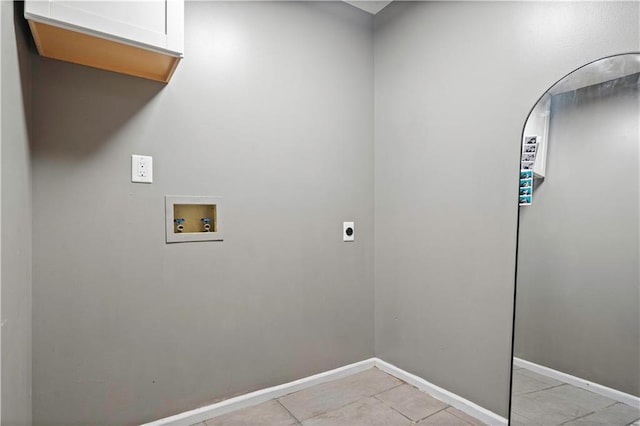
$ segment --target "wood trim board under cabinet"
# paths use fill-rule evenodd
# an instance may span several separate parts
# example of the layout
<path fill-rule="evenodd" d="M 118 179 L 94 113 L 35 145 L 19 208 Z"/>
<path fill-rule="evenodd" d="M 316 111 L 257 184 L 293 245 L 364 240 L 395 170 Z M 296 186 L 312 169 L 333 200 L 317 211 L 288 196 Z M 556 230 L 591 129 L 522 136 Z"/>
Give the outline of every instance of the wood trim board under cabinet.
<path fill-rule="evenodd" d="M 181 58 L 86 34 L 50 25 L 32 20 L 28 20 L 38 51 L 42 56 L 88 66 L 167 83 L 170 80 Z"/>

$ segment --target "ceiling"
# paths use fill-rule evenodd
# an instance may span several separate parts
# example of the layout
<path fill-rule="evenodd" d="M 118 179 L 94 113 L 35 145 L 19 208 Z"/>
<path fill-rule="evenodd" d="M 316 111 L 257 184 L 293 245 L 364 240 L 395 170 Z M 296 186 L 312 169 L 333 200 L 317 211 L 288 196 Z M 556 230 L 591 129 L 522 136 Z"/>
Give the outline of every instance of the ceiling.
<path fill-rule="evenodd" d="M 548 92 L 552 95 L 575 90 L 579 88 L 585 87 L 617 79 L 622 77 L 640 72 L 640 55 L 634 54 L 616 56 L 600 60 L 585 66 L 575 71 L 564 78 L 554 85 Z M 345 2 L 369 13 L 375 15 L 392 2 L 394 0 L 379 1 L 381 0 L 359 0 L 355 1 L 343 0 Z"/>
<path fill-rule="evenodd" d="M 374 15 L 376 14 L 390 3 L 392 0 L 387 1 L 369 0 L 351 1 L 343 0 L 347 3 Z"/>

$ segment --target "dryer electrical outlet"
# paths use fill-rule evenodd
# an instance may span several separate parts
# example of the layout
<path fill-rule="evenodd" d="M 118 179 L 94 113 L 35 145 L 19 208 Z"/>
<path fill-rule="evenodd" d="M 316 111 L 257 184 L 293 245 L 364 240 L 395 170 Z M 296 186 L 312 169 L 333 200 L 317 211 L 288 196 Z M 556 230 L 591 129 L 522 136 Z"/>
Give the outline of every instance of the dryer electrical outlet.
<path fill-rule="evenodd" d="M 343 241 L 348 242 L 354 241 L 355 233 L 354 222 L 343 222 Z"/>
<path fill-rule="evenodd" d="M 153 183 L 153 164 L 151 156 L 135 155 L 131 155 L 131 170 L 132 174 L 131 181 L 141 183 Z"/>

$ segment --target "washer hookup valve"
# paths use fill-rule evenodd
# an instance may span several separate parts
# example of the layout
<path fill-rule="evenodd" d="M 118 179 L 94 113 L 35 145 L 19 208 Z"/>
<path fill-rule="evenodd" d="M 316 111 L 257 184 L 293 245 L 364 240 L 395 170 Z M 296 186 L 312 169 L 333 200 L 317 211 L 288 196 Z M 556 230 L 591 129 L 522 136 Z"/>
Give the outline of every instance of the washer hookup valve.
<path fill-rule="evenodd" d="M 184 224 L 185 220 L 184 218 L 177 218 L 173 220 L 176 225 L 176 232 L 183 232 L 184 228 Z"/>
<path fill-rule="evenodd" d="M 201 218 L 201 222 L 203 222 L 203 226 L 204 232 L 210 232 L 211 230 L 211 222 L 212 222 L 211 218 L 207 217 L 203 218 Z"/>

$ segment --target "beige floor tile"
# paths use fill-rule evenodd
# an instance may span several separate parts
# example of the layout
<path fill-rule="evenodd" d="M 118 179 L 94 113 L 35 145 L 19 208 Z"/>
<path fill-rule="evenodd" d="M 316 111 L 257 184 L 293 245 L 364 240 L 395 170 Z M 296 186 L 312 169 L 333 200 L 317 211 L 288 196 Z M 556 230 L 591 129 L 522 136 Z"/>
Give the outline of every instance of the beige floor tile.
<path fill-rule="evenodd" d="M 328 412 L 301 422 L 305 426 L 408 426 L 412 424 L 410 420 L 403 416 L 375 398 L 371 397 L 366 397 L 358 401 L 334 411 Z"/>
<path fill-rule="evenodd" d="M 520 369 L 514 372 L 512 408 L 511 421 L 514 426 L 556 425 L 579 426 L 612 426 L 616 425 L 625 426 L 640 416 L 640 410 L 634 408 L 586 390 L 559 381 L 526 369 Z M 551 386 L 541 390 L 531 390 L 543 385 Z"/>
<path fill-rule="evenodd" d="M 446 410 L 443 410 L 417 423 L 418 425 L 425 426 L 429 425 L 436 426 L 468 426 L 471 424 L 458 417 L 452 414 Z"/>
<path fill-rule="evenodd" d="M 377 398 L 412 420 L 418 421 L 447 407 L 447 405 L 414 387 L 407 384 L 404 384 L 376 395 Z"/>
<path fill-rule="evenodd" d="M 588 412 L 593 412 L 612 405 L 616 403 L 616 401 L 611 399 L 577 387 L 565 384 L 565 385 L 560 386 L 541 391 L 541 393 L 545 393 L 548 398 L 555 398 L 556 401 L 570 403 L 580 407 Z"/>
<path fill-rule="evenodd" d="M 470 424 L 476 426 L 486 426 L 486 424 L 474 417 L 460 410 L 453 407 L 448 407 L 446 411 L 460 418 Z"/>
<path fill-rule="evenodd" d="M 592 414 L 564 424 L 568 426 L 596 426 L 600 425 L 617 426 L 625 426 L 640 418 L 640 408 L 635 408 L 621 403 L 617 403 L 613 405 L 602 409 Z"/>
<path fill-rule="evenodd" d="M 511 419 L 510 426 L 541 426 L 540 423 L 535 422 L 521 416 L 516 413 L 512 413 L 511 415 Z"/>
<path fill-rule="evenodd" d="M 517 395 L 512 398 L 512 412 L 526 419 L 545 425 L 558 425 L 593 412 L 596 408 L 592 409 L 586 408 L 579 404 L 574 403 L 565 398 L 558 398 L 558 394 L 549 392 L 557 388 L 539 391 L 521 395 Z"/>
<path fill-rule="evenodd" d="M 519 395 L 541 390 L 550 388 L 554 386 L 549 384 L 528 376 L 523 373 L 527 370 L 520 370 L 513 373 L 513 386 L 512 391 L 513 395 Z"/>
<path fill-rule="evenodd" d="M 563 382 L 527 369 L 522 369 L 518 370 L 518 373 L 526 376 L 536 380 L 547 384 L 551 386 L 558 386 L 564 384 Z"/>
<path fill-rule="evenodd" d="M 205 426 L 288 426 L 298 424 L 298 422 L 277 400 L 272 400 L 267 402 L 232 412 L 206 421 Z"/>
<path fill-rule="evenodd" d="M 278 400 L 299 420 L 304 420 L 320 414 L 338 409 L 354 402 L 366 396 L 371 396 L 400 385 L 401 381 L 375 368 L 337 380 L 325 383 L 282 397 Z"/>

